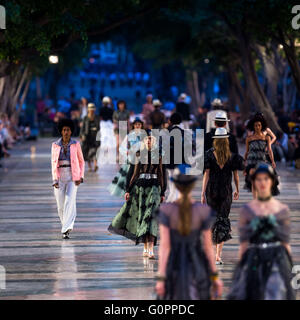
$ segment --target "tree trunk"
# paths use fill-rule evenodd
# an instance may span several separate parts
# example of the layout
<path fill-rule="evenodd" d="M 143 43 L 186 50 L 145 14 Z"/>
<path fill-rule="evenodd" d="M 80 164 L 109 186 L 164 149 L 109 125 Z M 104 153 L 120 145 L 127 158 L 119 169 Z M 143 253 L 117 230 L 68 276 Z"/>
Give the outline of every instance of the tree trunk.
<path fill-rule="evenodd" d="M 187 93 L 190 95 L 192 100 L 191 105 L 191 110 L 193 114 L 196 114 L 197 108 L 201 105 L 201 101 L 199 88 L 198 75 L 197 71 L 189 69 L 186 69 L 186 75 Z"/>
<path fill-rule="evenodd" d="M 267 48 L 257 44 L 256 46 L 257 52 L 259 56 L 264 69 L 264 72 L 266 80 L 266 92 L 268 100 L 270 103 L 272 107 L 277 109 L 278 103 L 277 91 L 277 87 L 279 80 L 279 73 L 276 65 L 275 56 L 274 52 L 271 49 L 269 55 L 266 50 L 266 49 Z"/>
<path fill-rule="evenodd" d="M 289 42 L 288 44 L 281 30 L 279 30 L 279 32 L 284 51 L 289 65 L 291 69 L 292 76 L 294 80 L 298 92 L 300 95 L 300 68 L 297 56 L 296 48 L 294 43 L 295 39 L 293 38 L 289 38 Z"/>
<path fill-rule="evenodd" d="M 12 73 L 8 76 L 0 78 L 0 100 L 1 102 L 0 107 L 0 111 L 8 114 L 9 118 L 16 113 L 16 107 L 21 95 L 24 95 L 24 90 L 26 89 L 28 81 L 30 77 L 28 68 L 22 69 L 21 68 L 16 72 Z"/>
<path fill-rule="evenodd" d="M 275 115 L 260 84 L 259 83 L 255 68 L 254 60 L 252 54 L 250 43 L 245 34 L 239 33 L 239 47 L 241 54 L 241 62 L 246 84 L 248 89 L 250 93 L 250 97 L 253 104 L 259 111 L 263 113 L 268 123 L 268 125 L 273 131 L 278 132 L 282 132 L 276 120 Z"/>

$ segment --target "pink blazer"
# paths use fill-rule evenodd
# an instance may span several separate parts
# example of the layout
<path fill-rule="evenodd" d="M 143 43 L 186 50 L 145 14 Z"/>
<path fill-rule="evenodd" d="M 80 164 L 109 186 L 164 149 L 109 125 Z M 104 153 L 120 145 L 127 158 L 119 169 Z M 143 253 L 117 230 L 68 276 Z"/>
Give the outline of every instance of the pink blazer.
<path fill-rule="evenodd" d="M 72 179 L 73 181 L 77 181 L 83 179 L 84 177 L 85 162 L 83 156 L 80 144 L 81 143 L 77 142 L 70 145 L 70 153 L 71 165 Z M 52 175 L 53 181 L 57 181 L 59 178 L 59 156 L 61 148 L 60 146 L 55 143 L 52 143 L 51 157 L 52 171 Z"/>

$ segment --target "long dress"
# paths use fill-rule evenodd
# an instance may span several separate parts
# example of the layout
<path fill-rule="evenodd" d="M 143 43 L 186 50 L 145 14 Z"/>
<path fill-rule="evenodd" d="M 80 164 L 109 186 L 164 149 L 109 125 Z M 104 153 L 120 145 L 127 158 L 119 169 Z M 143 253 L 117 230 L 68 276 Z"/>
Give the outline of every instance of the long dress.
<path fill-rule="evenodd" d="M 247 158 L 246 174 L 245 179 L 245 184 L 244 188 L 248 190 L 248 191 L 252 191 L 252 185 L 250 175 L 250 171 L 251 169 L 256 167 L 257 164 L 261 162 L 268 163 L 268 161 L 266 155 L 267 140 L 259 139 L 257 140 L 253 140 L 249 142 L 249 150 Z M 275 183 L 272 189 L 272 195 L 278 195 L 280 192 L 278 188 L 279 182 L 278 177 L 276 171 L 275 172 L 276 176 L 275 181 Z"/>
<path fill-rule="evenodd" d="M 126 189 L 126 178 L 130 167 L 130 163 L 134 163 L 133 159 L 129 159 L 129 161 L 121 166 L 120 170 L 119 171 L 112 181 L 108 188 L 109 192 L 113 195 L 118 197 L 122 197 L 125 195 Z M 141 141 L 140 137 L 135 131 L 131 131 L 124 140 L 121 144 L 120 149 L 120 155 L 124 157 L 126 157 L 130 150 L 134 152 L 138 152 L 140 148 L 140 141 Z M 130 158 L 130 153 L 129 156 Z"/>
<path fill-rule="evenodd" d="M 80 132 L 80 136 L 83 140 L 81 145 L 82 147 L 83 154 L 85 161 L 89 161 L 96 160 L 96 157 L 98 149 L 100 145 L 99 137 L 97 136 L 100 129 L 100 121 L 98 116 L 95 116 L 93 120 L 91 120 L 88 116 L 84 116 L 83 123 Z"/>
<path fill-rule="evenodd" d="M 222 169 L 219 166 L 213 153 L 214 149 L 212 148 L 205 153 L 204 166 L 204 170 L 210 169 L 209 175 L 209 179 L 206 190 L 206 196 L 207 204 L 213 208 L 217 213 L 217 217 L 212 229 L 213 237 L 213 242 L 216 244 L 227 241 L 231 239 L 231 225 L 229 217 L 232 201 L 232 172 L 236 170 L 244 170 L 243 159 L 240 155 L 232 153 L 230 159 L 225 164 Z"/>
<path fill-rule="evenodd" d="M 210 292 L 211 282 L 209 278 L 210 273 L 208 260 L 203 250 L 201 242 L 201 233 L 205 230 L 210 229 L 215 217 L 215 212 L 208 206 L 197 202 L 192 205 L 191 218 L 191 231 L 189 235 L 184 236 L 180 234 L 178 230 L 179 214 L 179 205 L 175 203 L 165 203 L 160 206 L 158 218 L 160 224 L 164 225 L 170 229 L 170 235 L 171 247 L 166 269 L 165 294 L 163 299 L 168 300 L 206 300 L 210 299 Z"/>
<path fill-rule="evenodd" d="M 286 206 L 278 212 L 271 215 L 261 217 L 257 215 L 249 205 L 245 205 L 241 210 L 239 224 L 240 242 L 249 242 L 249 247 L 243 255 L 234 273 L 232 286 L 228 295 L 228 299 L 235 300 L 291 300 L 295 299 L 295 293 L 291 286 L 292 274 L 292 259 L 285 247 L 281 243 L 289 243 L 290 219 L 289 210 Z"/>
<path fill-rule="evenodd" d="M 111 232 L 124 236 L 138 244 L 142 242 L 145 243 L 151 236 L 156 246 L 158 233 L 158 225 L 155 213 L 161 202 L 161 196 L 164 196 L 166 188 L 166 172 L 161 156 L 158 161 L 152 158 L 149 150 L 147 153 L 148 158 L 148 162 L 139 160 L 139 162 L 135 165 L 131 164 L 127 175 L 126 192 L 130 192 L 130 197 L 128 201 L 126 201 L 114 219 L 108 229 Z"/>

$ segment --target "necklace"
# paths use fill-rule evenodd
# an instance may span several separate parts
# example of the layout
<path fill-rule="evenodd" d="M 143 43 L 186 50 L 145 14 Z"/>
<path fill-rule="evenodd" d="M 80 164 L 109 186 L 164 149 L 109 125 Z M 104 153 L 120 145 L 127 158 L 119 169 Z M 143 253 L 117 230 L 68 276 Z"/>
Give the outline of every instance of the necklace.
<path fill-rule="evenodd" d="M 259 197 L 256 198 L 260 201 L 264 201 L 263 202 L 270 200 L 272 197 L 272 195 L 270 195 L 264 198 L 262 197 L 257 196 Z"/>

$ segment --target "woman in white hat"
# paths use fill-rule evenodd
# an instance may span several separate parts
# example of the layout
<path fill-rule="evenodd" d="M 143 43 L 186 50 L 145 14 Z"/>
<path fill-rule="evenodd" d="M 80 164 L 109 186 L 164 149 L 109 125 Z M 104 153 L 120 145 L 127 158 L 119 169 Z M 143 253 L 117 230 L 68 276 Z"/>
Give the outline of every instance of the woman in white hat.
<path fill-rule="evenodd" d="M 97 161 L 96 157 L 98 149 L 100 145 L 100 141 L 99 136 L 97 136 L 100 129 L 100 121 L 99 117 L 95 114 L 96 108 L 95 103 L 88 103 L 88 111 L 87 115 L 83 118 L 82 126 L 80 132 L 80 137 L 84 159 L 88 162 L 89 172 L 94 171 L 96 172 L 98 169 Z M 92 161 L 94 164 L 94 169 L 92 169 Z"/>
<path fill-rule="evenodd" d="M 230 152 L 228 136 L 226 128 L 217 128 L 213 137 L 213 148 L 209 150 L 205 153 L 204 164 L 204 173 L 201 199 L 202 203 L 206 203 L 214 209 L 217 213 L 217 217 L 212 229 L 213 235 L 213 241 L 216 246 L 216 264 L 223 264 L 221 257 L 223 244 L 231 238 L 231 226 L 229 217 L 232 201 L 232 172 L 234 177 L 234 181 L 236 189 L 233 195 L 234 200 L 238 200 L 239 196 L 239 181 L 238 170 L 244 170 L 243 159 L 239 154 L 235 154 Z"/>

